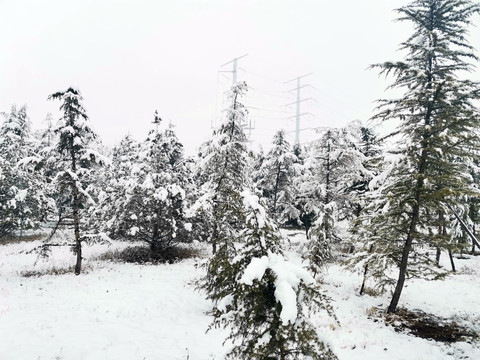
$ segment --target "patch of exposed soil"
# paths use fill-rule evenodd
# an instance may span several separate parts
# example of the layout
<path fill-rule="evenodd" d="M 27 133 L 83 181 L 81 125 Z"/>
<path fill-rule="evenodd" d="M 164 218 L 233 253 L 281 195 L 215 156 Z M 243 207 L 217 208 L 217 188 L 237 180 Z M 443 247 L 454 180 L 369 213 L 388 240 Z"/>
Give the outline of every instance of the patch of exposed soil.
<path fill-rule="evenodd" d="M 471 341 L 476 339 L 480 336 L 473 331 L 452 321 L 419 311 L 412 311 L 405 309 L 400 309 L 394 314 L 387 314 L 385 317 L 385 322 L 393 326 L 396 331 L 401 332 L 407 332 L 415 336 L 440 342 L 451 343 L 461 341 Z"/>

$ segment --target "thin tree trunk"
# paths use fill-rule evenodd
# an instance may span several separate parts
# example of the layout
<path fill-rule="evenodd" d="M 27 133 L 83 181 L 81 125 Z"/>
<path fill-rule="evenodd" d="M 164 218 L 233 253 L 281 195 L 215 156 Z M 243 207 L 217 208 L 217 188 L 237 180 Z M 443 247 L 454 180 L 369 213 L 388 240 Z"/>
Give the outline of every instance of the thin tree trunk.
<path fill-rule="evenodd" d="M 423 187 L 424 181 L 420 176 L 417 181 L 415 195 L 415 204 L 413 207 L 411 220 L 409 228 L 402 253 L 402 256 L 399 268 L 399 275 L 393 295 L 389 306 L 387 312 L 392 313 L 396 312 L 398 304 L 403 288 L 407 272 L 408 260 L 412 245 L 414 236 L 420 213 L 420 193 Z M 423 175 L 424 173 L 424 169 L 427 155 L 425 149 L 422 150 L 418 174 Z M 425 134 L 423 138 L 427 138 Z M 427 114 L 427 119 L 429 118 Z"/>
<path fill-rule="evenodd" d="M 362 284 L 359 292 L 359 295 L 363 295 L 365 288 L 366 277 L 368 269 L 368 264 L 369 263 L 365 264 L 363 278 Z"/>
<path fill-rule="evenodd" d="M 80 236 L 79 198 L 79 195 L 76 180 L 72 179 L 73 183 L 71 184 L 72 188 L 73 204 L 73 218 L 74 226 L 75 244 L 76 260 L 75 271 L 75 275 L 79 275 L 81 273 L 82 261 L 82 246 Z M 71 169 L 73 174 L 76 174 L 76 159 L 75 152 L 73 144 L 73 137 L 70 137 L 69 142 L 71 162 Z"/>
<path fill-rule="evenodd" d="M 473 233 L 468 227 L 455 210 L 449 205 L 447 205 L 450 210 L 452 211 L 454 215 L 461 225 L 462 227 L 467 233 L 471 239 L 473 244 L 480 248 L 480 244 L 478 240 Z"/>
<path fill-rule="evenodd" d="M 444 228 L 443 219 L 443 215 L 442 211 L 439 211 L 438 214 L 438 220 L 439 224 L 438 228 L 438 232 L 439 238 L 443 233 L 443 226 Z M 440 268 L 440 263 L 441 251 L 440 247 L 437 246 L 436 249 L 436 263 Z"/>
<path fill-rule="evenodd" d="M 326 184 L 325 182 L 326 187 L 326 191 L 325 204 L 329 204 L 330 200 L 330 154 L 331 150 L 330 143 L 328 143 L 327 149 L 327 153 L 326 172 Z"/>
<path fill-rule="evenodd" d="M 472 247 L 471 254 L 474 255 L 475 255 L 475 248 L 476 246 L 474 241 L 472 241 Z M 474 224 L 473 229 L 473 236 L 476 237 L 476 228 Z"/>
<path fill-rule="evenodd" d="M 75 275 L 79 275 L 81 273 L 82 259 L 82 246 L 80 236 L 79 202 L 78 189 L 76 183 L 72 184 L 73 202 L 73 218 L 74 228 L 75 244 L 76 260 L 75 271 Z M 76 169 L 74 154 L 72 148 L 72 169 L 75 174 Z"/>
<path fill-rule="evenodd" d="M 217 238 L 218 234 L 217 229 L 217 224 L 214 224 L 214 227 L 212 237 L 212 254 L 215 255 L 217 250 Z"/>
<path fill-rule="evenodd" d="M 82 261 L 82 246 L 80 238 L 79 214 L 78 197 L 78 190 L 75 185 L 73 193 L 73 216 L 74 224 L 75 242 L 76 256 L 75 275 L 79 275 L 81 273 Z"/>
<path fill-rule="evenodd" d="M 452 270 L 452 272 L 456 272 L 455 264 L 454 262 L 453 255 L 451 249 L 449 249 L 448 252 L 449 257 Z M 445 224 L 446 223 L 443 223 L 442 228 L 442 235 L 445 236 L 447 235 L 447 230 Z"/>
<path fill-rule="evenodd" d="M 363 295 L 365 289 L 365 285 L 368 271 L 368 262 L 366 262 L 364 268 L 363 280 L 362 283 L 359 294 L 362 295 Z M 373 243 L 370 247 L 369 252 L 367 253 L 371 253 L 373 250 Z"/>
<path fill-rule="evenodd" d="M 159 226 L 157 222 L 156 222 L 153 224 L 152 235 L 152 241 L 150 245 L 150 249 L 153 254 L 154 254 L 158 251 L 159 247 L 159 237 L 160 239 L 159 230 Z M 156 210 L 157 219 L 156 221 L 159 221 L 160 212 L 158 208 Z"/>
<path fill-rule="evenodd" d="M 452 271 L 453 272 L 455 273 L 456 271 L 455 265 L 453 257 L 452 252 L 451 250 L 448 250 L 448 253 L 451 265 Z"/>
<path fill-rule="evenodd" d="M 274 191 L 274 197 L 273 208 L 272 213 L 273 213 L 276 220 L 277 220 L 276 208 L 277 204 L 278 189 L 280 176 L 281 166 L 279 163 L 276 178 L 276 179 Z"/>
<path fill-rule="evenodd" d="M 413 209 L 413 214 L 409 229 L 405 243 L 402 253 L 402 258 L 400 264 L 399 271 L 399 275 L 393 295 L 389 306 L 387 312 L 392 313 L 396 312 L 398 304 L 403 288 L 407 272 L 408 258 L 412 247 L 413 237 L 418 219 L 419 213 L 419 207 L 417 202 Z"/>

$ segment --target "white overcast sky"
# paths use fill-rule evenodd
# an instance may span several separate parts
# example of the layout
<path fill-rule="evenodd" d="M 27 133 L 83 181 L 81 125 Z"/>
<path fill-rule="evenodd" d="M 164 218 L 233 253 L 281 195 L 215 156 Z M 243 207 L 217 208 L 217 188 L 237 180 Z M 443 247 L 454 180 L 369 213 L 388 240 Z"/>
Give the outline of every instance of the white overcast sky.
<path fill-rule="evenodd" d="M 231 83 L 231 74 L 217 71 L 231 69 L 231 64 L 221 68 L 221 64 L 248 53 L 239 63 L 238 80 L 245 80 L 252 88 L 246 101 L 255 124 L 251 138 L 267 146 L 274 131 L 280 128 L 294 130 L 294 121 L 285 119 L 294 115 L 295 108 L 282 106 L 296 100 L 288 91 L 295 87 L 295 83 L 283 84 L 288 80 L 310 72 L 315 73 L 304 79 L 304 84 L 311 84 L 315 88 L 305 88 L 301 97 L 316 99 L 302 103 L 302 111 L 313 114 L 302 118 L 301 129 L 323 126 L 341 126 L 355 119 L 366 120 L 372 115 L 374 100 L 385 96 L 384 90 L 390 82 L 365 69 L 372 63 L 402 59 L 397 45 L 411 34 L 409 25 L 392 21 L 397 17 L 393 10 L 410 2 L 402 0 L 167 0 L 0 0 L 0 111 L 8 111 L 11 104 L 26 105 L 35 128 L 43 127 L 46 113 L 51 112 L 58 118 L 59 103 L 46 101 L 48 95 L 71 86 L 79 88 L 85 98 L 84 103 L 94 127 L 107 145 L 112 145 L 128 132 L 140 140 L 147 134 L 156 108 L 164 120 L 170 121 L 176 126 L 177 134 L 189 153 L 210 136 L 212 123 L 220 116 L 224 101 L 223 93 Z M 480 50 L 480 27 L 471 27 L 471 44 Z M 304 143 L 313 135 L 306 129 L 300 137 Z M 480 80 L 478 71 L 471 77 Z"/>

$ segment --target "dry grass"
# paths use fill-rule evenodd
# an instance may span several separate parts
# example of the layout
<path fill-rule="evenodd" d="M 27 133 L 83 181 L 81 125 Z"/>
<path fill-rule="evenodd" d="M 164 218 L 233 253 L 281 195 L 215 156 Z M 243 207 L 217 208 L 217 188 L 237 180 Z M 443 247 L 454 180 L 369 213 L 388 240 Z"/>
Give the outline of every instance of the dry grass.
<path fill-rule="evenodd" d="M 58 267 L 54 266 L 50 268 L 35 270 L 27 270 L 20 272 L 20 275 L 27 278 L 32 277 L 39 277 L 48 275 L 52 275 L 56 276 L 69 274 L 74 275 L 74 265 L 66 267 Z M 92 268 L 88 265 L 84 265 L 82 268 L 82 274 L 89 273 Z"/>
<path fill-rule="evenodd" d="M 368 308 L 365 311 L 365 312 L 368 318 L 375 318 L 379 317 L 382 312 L 378 307 L 372 306 L 374 307 Z"/>
<path fill-rule="evenodd" d="M 363 291 L 363 295 L 367 295 L 373 297 L 377 297 L 381 296 L 384 292 L 383 293 L 380 289 L 369 287 L 365 287 Z"/>

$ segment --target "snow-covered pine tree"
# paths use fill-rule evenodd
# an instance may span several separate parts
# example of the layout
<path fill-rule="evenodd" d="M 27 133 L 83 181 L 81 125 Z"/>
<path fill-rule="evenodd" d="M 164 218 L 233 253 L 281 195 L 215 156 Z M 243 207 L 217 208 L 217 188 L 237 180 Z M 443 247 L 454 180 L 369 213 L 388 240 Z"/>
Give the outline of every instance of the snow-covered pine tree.
<path fill-rule="evenodd" d="M 309 260 L 314 274 L 318 273 L 324 262 L 330 258 L 332 249 L 340 244 L 340 237 L 337 222 L 353 218 L 355 211 L 355 200 L 351 189 L 370 174 L 364 167 L 365 157 L 359 148 L 361 132 L 360 124 L 354 122 L 343 128 L 325 128 L 320 138 L 314 145 L 311 151 L 313 159 L 313 173 L 301 187 L 306 191 L 310 191 L 309 201 L 313 204 L 309 206 L 315 211 L 315 219 L 310 234 L 306 256 Z"/>
<path fill-rule="evenodd" d="M 153 122 L 154 126 L 143 143 L 138 144 L 129 137 L 124 138 L 119 146 L 115 148 L 110 182 L 105 192 L 100 195 L 101 202 L 99 212 L 100 216 L 105 222 L 105 229 L 109 236 L 115 238 L 122 238 L 147 243 L 154 257 L 161 256 L 163 251 L 174 243 L 185 240 L 187 231 L 189 227 L 184 215 L 185 184 L 189 179 L 183 163 L 183 146 L 178 140 L 172 128 L 160 130 L 161 120 L 156 111 Z"/>
<path fill-rule="evenodd" d="M 204 157 L 204 151 L 207 151 L 209 147 L 210 141 L 200 144 L 197 154 L 188 159 L 188 165 L 191 175 L 191 180 L 190 189 L 187 195 L 187 200 L 188 208 L 187 213 L 189 220 L 192 225 L 192 234 L 195 234 L 195 239 L 204 242 L 210 242 L 211 234 L 212 219 L 210 209 L 209 207 L 201 208 L 197 202 L 204 194 L 201 187 L 208 181 L 208 175 L 203 172 L 199 165 Z"/>
<path fill-rule="evenodd" d="M 94 203 L 90 195 L 86 190 L 91 180 L 91 175 L 94 164 L 103 162 L 104 158 L 96 151 L 90 148 L 91 143 L 97 136 L 90 126 L 88 117 L 82 104 L 83 98 L 78 90 L 71 87 L 64 91 L 56 92 L 48 97 L 49 100 L 59 100 L 61 104 L 60 109 L 63 113 L 54 129 L 57 139 L 54 145 L 56 153 L 45 152 L 53 156 L 45 162 L 56 164 L 57 171 L 54 182 L 57 190 L 56 200 L 60 215 L 60 219 L 72 219 L 75 243 L 73 249 L 76 255 L 75 275 L 80 275 L 82 263 L 82 243 L 88 239 L 82 225 L 86 222 L 85 213 L 87 208 Z"/>
<path fill-rule="evenodd" d="M 200 162 L 197 171 L 203 173 L 205 181 L 200 190 L 202 194 L 190 210 L 192 214 L 201 213 L 206 224 L 204 226 L 210 230 L 209 240 L 212 244 L 213 255 L 206 265 L 206 276 L 199 281 L 198 286 L 206 292 L 209 299 L 217 299 L 223 297 L 232 292 L 235 285 L 235 270 L 232 265 L 232 261 L 236 254 L 235 241 L 239 239 L 239 233 L 245 226 L 243 202 L 241 194 L 244 189 L 251 188 L 247 174 L 249 165 L 249 154 L 247 150 L 247 140 L 241 125 L 244 121 L 247 111 L 241 102 L 242 97 L 248 89 L 246 83 L 241 82 L 232 86 L 230 94 L 231 105 L 227 110 L 225 119 L 214 132 L 213 137 L 203 148 L 203 158 Z"/>
<path fill-rule="evenodd" d="M 306 270 L 292 263 L 285 258 L 280 249 L 281 237 L 276 226 L 266 213 L 257 196 L 251 194 L 249 190 L 244 190 L 242 194 L 246 215 L 246 227 L 241 234 L 243 245 L 234 259 L 232 265 L 234 283 L 225 291 L 215 291 L 209 295 L 215 305 L 213 313 L 215 317 L 212 326 L 219 326 L 231 329 L 227 339 L 231 340 L 234 346 L 227 357 L 234 359 L 278 359 L 283 360 L 312 359 L 336 359 L 336 357 L 326 344 L 319 339 L 314 325 L 309 320 L 309 316 L 313 310 L 322 309 L 335 318 L 327 296 L 319 290 L 314 279 Z"/>
<path fill-rule="evenodd" d="M 427 255 L 438 232 L 431 229 L 433 218 L 438 216 L 438 212 L 449 213 L 464 195 L 478 195 L 478 191 L 472 187 L 468 167 L 480 147 L 478 134 L 480 113 L 473 100 L 480 98 L 480 89 L 477 83 L 459 79 L 459 75 L 464 74 L 472 69 L 470 60 L 477 59 L 466 38 L 471 16 L 480 11 L 479 5 L 467 0 L 415 0 L 411 4 L 399 9 L 400 21 L 410 21 L 414 27 L 414 32 L 400 47 L 408 54 L 402 62 L 388 62 L 373 66 L 380 68 L 383 75 L 394 74 L 395 80 L 391 87 L 405 90 L 402 97 L 392 100 L 382 100 L 376 117 L 383 120 L 398 119 L 398 139 L 391 154 L 385 157 L 396 159 L 379 178 L 384 180 L 378 191 L 378 197 L 372 200 L 370 208 L 362 217 L 359 238 L 364 247 L 357 255 L 369 265 L 369 272 L 383 283 L 392 283 L 396 286 L 387 312 L 395 312 L 407 275 L 425 277 L 437 273 L 436 261 Z M 387 279 L 385 275 L 391 266 L 398 267 L 398 279 Z M 437 241 L 435 245 L 441 247 L 447 242 Z"/>
<path fill-rule="evenodd" d="M 296 174 L 293 180 L 293 188 L 294 192 L 293 205 L 296 211 L 291 215 L 296 215 L 296 217 L 292 217 L 285 225 L 297 228 L 304 228 L 306 236 L 309 239 L 309 231 L 314 221 L 316 214 L 316 209 L 315 204 L 311 201 L 312 197 L 311 188 L 305 185 L 311 181 L 313 176 L 313 166 L 312 157 L 310 157 L 307 148 L 303 147 L 299 144 L 295 144 L 292 151 L 295 156 L 295 161 L 294 165 Z"/>
<path fill-rule="evenodd" d="M 247 172 L 249 165 L 249 154 L 247 148 L 247 140 L 242 127 L 248 112 L 240 100 L 247 90 L 247 83 L 241 82 L 232 86 L 229 96 L 232 105 L 227 109 L 225 119 L 213 134 L 213 138 L 204 147 L 202 152 L 203 158 L 200 162 L 196 172 L 201 172 L 204 180 L 200 190 L 202 194 L 192 208 L 192 212 L 202 211 L 208 213 L 207 225 L 211 230 L 210 240 L 214 255 L 219 247 L 229 247 L 241 227 L 242 222 L 242 202 L 240 194 L 249 183 Z"/>
<path fill-rule="evenodd" d="M 35 140 L 31 134 L 30 127 L 30 121 L 27 115 L 26 105 L 18 109 L 13 105 L 9 113 L 2 113 L 5 119 L 0 129 L 0 160 L 2 172 L 2 180 L 0 186 L 0 238 L 9 234 L 16 230 L 21 230 L 39 227 L 52 205 L 45 193 L 45 182 L 38 169 L 22 166 L 23 162 L 27 161 L 35 155 Z"/>
<path fill-rule="evenodd" d="M 302 158 L 296 157 L 301 161 L 297 163 L 298 173 L 294 181 L 295 194 L 294 205 L 297 211 L 298 218 L 292 221 L 293 225 L 303 226 L 305 230 L 306 239 L 310 239 L 310 230 L 313 224 L 315 218 L 318 212 L 317 202 L 316 200 L 321 196 L 317 192 L 318 188 L 314 187 L 313 188 L 309 185 L 314 184 L 314 166 L 313 157 L 310 156 L 310 152 L 305 149 L 301 152 Z M 298 151 L 300 147 L 295 148 Z"/>
<path fill-rule="evenodd" d="M 9 165 L 7 161 L 0 155 L 0 239 L 1 239 L 13 233 L 16 227 L 16 222 L 12 214 L 14 209 L 11 204 L 12 196 L 10 189 L 13 183 L 9 169 Z"/>
<path fill-rule="evenodd" d="M 378 165 L 382 160 L 382 151 L 381 146 L 383 140 L 378 138 L 373 129 L 365 126 L 360 126 L 360 139 L 358 139 L 358 150 L 362 153 L 364 157 L 362 165 L 364 170 L 359 173 L 359 177 L 353 181 L 348 191 L 353 210 L 353 216 L 358 217 L 363 208 L 366 206 L 366 194 L 369 190 L 369 183 L 378 173 Z"/>
<path fill-rule="evenodd" d="M 291 219 L 298 218 L 298 211 L 294 205 L 294 198 L 295 194 L 293 181 L 296 175 L 296 170 L 295 163 L 297 160 L 288 142 L 284 131 L 280 130 L 274 135 L 273 142 L 273 146 L 264 158 L 259 170 L 259 178 L 256 187 L 259 188 L 263 195 L 267 200 L 268 208 L 271 215 L 275 220 L 282 224 Z"/>
<path fill-rule="evenodd" d="M 251 174 L 252 181 L 259 194 L 262 195 L 263 193 L 259 187 L 258 185 L 264 176 L 262 166 L 266 158 L 265 159 L 265 154 L 262 146 L 259 146 L 259 148 L 253 155 L 253 162 L 252 167 Z"/>
<path fill-rule="evenodd" d="M 126 235 L 130 229 L 126 228 L 122 226 L 122 217 L 129 212 L 125 210 L 120 210 L 120 203 L 125 200 L 126 195 L 125 190 L 126 184 L 132 181 L 132 171 L 136 168 L 139 161 L 139 152 L 140 144 L 130 135 L 126 135 L 121 140 L 112 150 L 112 161 L 104 170 L 104 187 L 99 190 L 97 195 L 98 201 L 94 217 L 98 218 L 99 226 L 100 231 L 107 233 L 110 238 L 114 239 L 126 237 Z"/>

